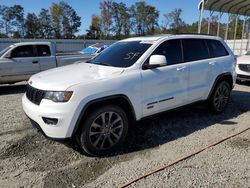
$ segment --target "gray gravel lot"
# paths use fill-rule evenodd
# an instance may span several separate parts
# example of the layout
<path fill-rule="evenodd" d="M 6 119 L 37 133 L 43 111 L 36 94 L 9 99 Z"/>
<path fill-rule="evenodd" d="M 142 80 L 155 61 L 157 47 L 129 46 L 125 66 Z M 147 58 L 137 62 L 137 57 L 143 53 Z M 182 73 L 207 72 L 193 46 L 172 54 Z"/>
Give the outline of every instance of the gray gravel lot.
<path fill-rule="evenodd" d="M 88 157 L 80 153 L 72 142 L 61 143 L 47 139 L 42 134 L 32 127 L 22 110 L 21 103 L 21 98 L 25 90 L 25 82 L 10 86 L 0 86 L 0 157 L 0 187 L 115 187 L 120 186 L 132 178 L 136 177 L 163 164 L 169 163 L 230 135 L 238 132 L 250 126 L 250 84 L 235 85 L 231 101 L 226 112 L 220 115 L 213 115 L 200 105 L 173 111 L 138 123 L 131 131 L 129 138 L 121 149 L 112 156 L 101 158 Z M 220 144 L 162 171 L 136 182 L 132 187 L 250 187 L 250 130 Z"/>

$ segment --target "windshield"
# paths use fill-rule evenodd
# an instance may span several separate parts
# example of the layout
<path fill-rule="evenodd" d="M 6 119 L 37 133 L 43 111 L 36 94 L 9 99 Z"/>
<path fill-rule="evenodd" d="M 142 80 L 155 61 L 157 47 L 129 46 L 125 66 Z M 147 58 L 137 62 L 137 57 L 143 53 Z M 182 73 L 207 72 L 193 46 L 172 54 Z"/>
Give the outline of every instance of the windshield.
<path fill-rule="evenodd" d="M 102 65 L 117 67 L 128 67 L 134 64 L 143 54 L 152 44 L 144 43 L 140 41 L 131 41 L 127 42 L 118 42 L 105 49 L 102 53 L 89 61 L 90 63 Z"/>
<path fill-rule="evenodd" d="M 250 55 L 250 51 L 249 51 L 244 55 Z"/>
<path fill-rule="evenodd" d="M 10 49 L 12 47 L 8 47 L 6 48 L 0 52 L 0 57 Z"/>

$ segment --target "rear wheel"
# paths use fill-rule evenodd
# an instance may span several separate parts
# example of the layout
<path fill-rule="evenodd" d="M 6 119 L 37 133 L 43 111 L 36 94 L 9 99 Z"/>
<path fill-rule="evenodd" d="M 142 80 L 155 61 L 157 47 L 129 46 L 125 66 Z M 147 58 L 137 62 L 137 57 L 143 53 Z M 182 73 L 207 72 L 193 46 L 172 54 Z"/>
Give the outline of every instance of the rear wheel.
<path fill-rule="evenodd" d="M 214 90 L 209 100 L 209 103 L 212 111 L 216 113 L 220 113 L 224 111 L 226 108 L 229 102 L 231 92 L 231 88 L 228 82 L 224 81 L 220 82 L 219 82 L 214 89 Z"/>
<path fill-rule="evenodd" d="M 89 154 L 95 156 L 99 156 L 108 154 L 115 150 L 124 140 L 126 136 L 128 129 L 128 120 L 126 115 L 124 111 L 120 107 L 113 105 L 105 105 L 96 110 L 89 114 L 85 121 L 83 121 L 82 128 L 79 135 L 79 143 L 82 149 Z"/>

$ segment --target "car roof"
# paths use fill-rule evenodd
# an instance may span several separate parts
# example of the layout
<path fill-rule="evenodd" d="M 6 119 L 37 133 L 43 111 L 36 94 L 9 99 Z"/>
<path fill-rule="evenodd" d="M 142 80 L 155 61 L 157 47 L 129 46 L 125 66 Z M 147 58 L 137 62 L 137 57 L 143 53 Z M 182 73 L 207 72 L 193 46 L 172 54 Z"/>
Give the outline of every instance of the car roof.
<path fill-rule="evenodd" d="M 21 42 L 13 44 L 15 46 L 28 45 L 51 45 L 51 42 Z"/>
<path fill-rule="evenodd" d="M 180 38 L 191 38 L 208 39 L 213 39 L 217 40 L 221 38 L 214 36 L 210 35 L 190 34 L 178 34 L 174 35 L 168 34 L 164 34 L 162 35 L 147 36 L 139 37 L 135 37 L 122 40 L 122 41 L 126 42 L 131 41 L 149 41 L 147 42 L 151 41 L 152 42 L 164 39 L 168 39 L 169 37 L 169 39 Z"/>

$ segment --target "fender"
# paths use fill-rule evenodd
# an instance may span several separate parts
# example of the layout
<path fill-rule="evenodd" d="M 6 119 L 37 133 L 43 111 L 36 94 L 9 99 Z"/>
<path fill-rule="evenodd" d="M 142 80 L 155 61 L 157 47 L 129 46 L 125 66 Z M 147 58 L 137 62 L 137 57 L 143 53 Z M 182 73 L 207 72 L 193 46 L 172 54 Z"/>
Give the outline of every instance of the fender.
<path fill-rule="evenodd" d="M 220 79 L 226 76 L 231 76 L 232 80 L 233 80 L 232 74 L 230 72 L 226 72 L 226 73 L 221 74 L 218 76 L 217 77 L 215 80 L 213 85 L 211 89 L 207 98 L 208 100 L 212 94 L 213 91 L 215 87 Z M 233 82 L 231 86 L 232 86 L 233 89 Z"/>
<path fill-rule="evenodd" d="M 90 101 L 83 107 L 77 120 L 74 128 L 72 134 L 72 136 L 75 135 L 80 125 L 80 123 L 87 109 L 92 105 L 96 103 L 108 101 L 107 100 L 115 99 L 119 99 L 120 98 L 125 99 L 128 103 L 132 111 L 132 113 L 134 120 L 136 119 L 136 115 L 134 109 L 134 108 L 130 100 L 127 96 L 122 94 L 117 94 L 119 95 L 114 95 L 103 97 Z"/>

